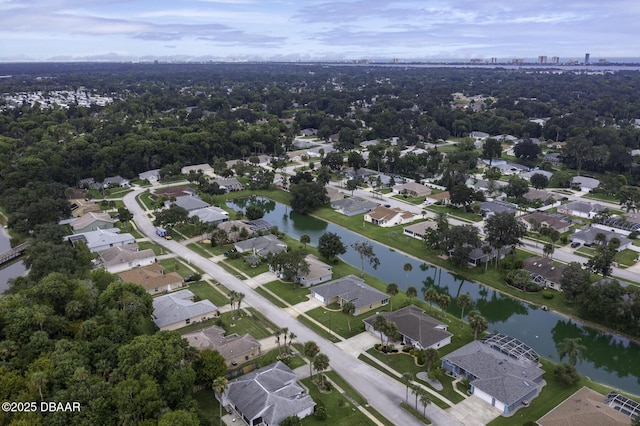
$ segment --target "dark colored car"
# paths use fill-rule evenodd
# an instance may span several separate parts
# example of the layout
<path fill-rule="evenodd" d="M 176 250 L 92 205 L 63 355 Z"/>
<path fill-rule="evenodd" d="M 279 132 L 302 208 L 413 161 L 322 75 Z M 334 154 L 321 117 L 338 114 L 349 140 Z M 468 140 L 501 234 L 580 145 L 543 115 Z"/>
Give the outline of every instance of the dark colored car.
<path fill-rule="evenodd" d="M 570 246 L 572 248 L 576 248 L 580 246 L 582 244 L 578 242 L 572 242 Z"/>

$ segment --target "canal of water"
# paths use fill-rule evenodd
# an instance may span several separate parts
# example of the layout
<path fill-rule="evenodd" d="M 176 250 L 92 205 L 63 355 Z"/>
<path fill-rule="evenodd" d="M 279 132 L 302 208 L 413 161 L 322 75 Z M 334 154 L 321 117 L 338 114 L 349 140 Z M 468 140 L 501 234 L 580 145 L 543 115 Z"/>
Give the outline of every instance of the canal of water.
<path fill-rule="evenodd" d="M 9 263 L 0 268 L 0 294 L 4 293 L 8 288 L 8 280 L 25 274 L 26 268 L 22 261 L 18 260 Z M 11 249 L 10 238 L 5 230 L 0 225 L 0 254 Z"/>
<path fill-rule="evenodd" d="M 584 361 L 576 367 L 579 373 L 614 388 L 640 396 L 640 345 L 619 336 L 598 331 L 580 323 L 502 294 L 489 287 L 465 280 L 441 268 L 430 265 L 397 252 L 374 241 L 370 241 L 380 262 L 378 269 L 374 270 L 366 262 L 364 271 L 386 282 L 394 282 L 403 289 L 412 284 L 420 292 L 425 284 L 451 296 L 452 302 L 449 311 L 455 314 L 457 309 L 456 298 L 459 294 L 469 293 L 474 301 L 473 309 L 477 309 L 489 322 L 488 332 L 497 331 L 517 338 L 529 345 L 541 356 L 558 362 L 557 344 L 567 337 L 572 338 L 580 337 L 587 348 Z M 259 204 L 265 211 L 264 219 L 292 237 L 298 238 L 305 233 L 310 236 L 312 245 L 316 245 L 320 236 L 327 232 L 339 234 L 348 251 L 341 258 L 359 269 L 360 257 L 350 246 L 353 242 L 365 240 L 366 238 L 339 226 L 312 217 L 297 214 L 284 205 L 267 199 L 255 197 L 228 203 L 229 207 L 239 210 L 250 204 Z M 404 263 L 412 263 L 412 269 L 405 281 Z"/>

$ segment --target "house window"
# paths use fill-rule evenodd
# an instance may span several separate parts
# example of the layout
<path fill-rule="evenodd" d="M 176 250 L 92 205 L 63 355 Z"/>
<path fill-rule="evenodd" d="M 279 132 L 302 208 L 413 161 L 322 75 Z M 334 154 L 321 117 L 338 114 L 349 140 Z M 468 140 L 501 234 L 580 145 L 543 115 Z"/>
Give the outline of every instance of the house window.
<path fill-rule="evenodd" d="M 186 324 L 190 324 L 191 320 L 189 318 L 185 320 Z"/>
<path fill-rule="evenodd" d="M 159 288 L 157 287 L 155 287 L 154 291 L 157 292 L 159 291 Z"/>

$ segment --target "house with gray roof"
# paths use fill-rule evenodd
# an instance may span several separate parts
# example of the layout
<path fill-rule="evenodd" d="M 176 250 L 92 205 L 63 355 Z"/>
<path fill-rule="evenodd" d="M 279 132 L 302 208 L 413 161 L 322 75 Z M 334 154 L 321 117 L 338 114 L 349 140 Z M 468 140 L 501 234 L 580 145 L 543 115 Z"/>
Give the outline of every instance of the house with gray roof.
<path fill-rule="evenodd" d="M 98 252 L 98 257 L 94 263 L 97 267 L 101 267 L 111 273 L 118 273 L 135 267 L 151 265 L 157 260 L 152 249 L 139 250 L 138 244 L 134 243 L 121 246 L 112 247 Z"/>
<path fill-rule="evenodd" d="M 571 187 L 579 190 L 583 192 L 589 192 L 596 188 L 600 185 L 600 181 L 596 179 L 588 177 L 582 176 L 574 176 L 571 181 Z"/>
<path fill-rule="evenodd" d="M 449 373 L 457 377 L 468 378 L 471 382 L 470 393 L 496 408 L 506 416 L 513 414 L 519 407 L 526 405 L 538 395 L 544 383 L 543 378 L 544 370 L 538 367 L 538 362 L 530 359 L 527 354 L 519 351 L 525 345 L 515 339 L 511 340 L 500 346 L 476 340 L 442 357 L 442 367 Z"/>
<path fill-rule="evenodd" d="M 548 179 L 551 179 L 553 173 L 545 170 L 537 169 L 534 170 L 528 171 L 520 174 L 520 177 L 529 181 L 530 181 L 531 177 L 537 174 L 544 176 Z"/>
<path fill-rule="evenodd" d="M 515 163 L 508 163 L 504 164 L 498 164 L 494 166 L 499 169 L 503 175 L 518 175 L 525 172 L 529 171 L 529 168 L 523 165 Z"/>
<path fill-rule="evenodd" d="M 175 201 L 169 201 L 165 202 L 165 207 L 170 207 L 171 205 L 175 205 L 185 209 L 189 212 L 200 209 L 205 208 L 211 206 L 198 197 L 190 195 L 186 195 L 184 196 L 179 196 L 175 198 Z"/>
<path fill-rule="evenodd" d="M 79 241 L 83 241 L 87 246 L 91 252 L 99 252 L 112 247 L 121 246 L 134 243 L 135 239 L 131 234 L 125 233 L 121 234 L 119 228 L 114 228 L 110 229 L 100 229 L 93 231 L 77 234 L 66 237 L 66 240 L 74 244 Z"/>
<path fill-rule="evenodd" d="M 207 299 L 201 300 L 197 302 L 193 302 L 195 295 L 189 290 L 182 290 L 162 296 L 153 299 L 153 309 L 152 320 L 160 330 L 176 330 L 185 326 L 201 322 L 218 316 L 218 309 L 212 302 Z"/>
<path fill-rule="evenodd" d="M 338 212 L 347 216 L 352 216 L 369 212 L 381 204 L 377 203 L 360 198 L 350 197 L 352 198 L 344 198 L 336 200 L 331 203 L 331 207 Z"/>
<path fill-rule="evenodd" d="M 72 229 L 75 234 L 93 231 L 100 229 L 113 229 L 117 220 L 112 218 L 108 213 L 100 212 L 88 212 L 69 223 Z"/>
<path fill-rule="evenodd" d="M 156 182 L 160 180 L 160 169 L 152 169 L 154 170 L 149 170 L 145 172 L 142 172 L 138 174 L 138 178 L 141 180 L 146 180 L 150 182 L 151 183 Z"/>
<path fill-rule="evenodd" d="M 227 193 L 230 192 L 239 191 L 244 189 L 244 185 L 239 181 L 235 178 L 221 178 L 210 181 L 213 183 L 217 183 L 221 189 L 225 190 Z"/>
<path fill-rule="evenodd" d="M 562 157 L 560 153 L 548 153 L 543 156 L 542 161 L 543 163 L 546 162 L 550 163 L 554 165 L 558 165 L 562 164 Z"/>
<path fill-rule="evenodd" d="M 102 184 L 104 188 L 115 187 L 127 187 L 131 186 L 129 180 L 117 175 L 118 176 L 114 176 L 105 178 Z"/>
<path fill-rule="evenodd" d="M 362 279 L 353 275 L 348 276 L 323 284 L 313 287 L 310 290 L 312 297 L 321 302 L 326 306 L 335 303 L 341 306 L 348 302 L 354 303 L 355 309 L 355 316 L 387 304 L 389 300 L 388 295 L 367 285 Z"/>
<path fill-rule="evenodd" d="M 572 221 L 558 214 L 552 214 L 540 211 L 534 211 L 534 212 L 520 216 L 519 219 L 524 223 L 528 230 L 533 231 L 537 231 L 539 227 L 548 227 L 556 230 L 560 233 L 569 232 L 572 222 Z"/>
<path fill-rule="evenodd" d="M 240 253 L 251 252 L 262 257 L 266 257 L 270 254 L 277 254 L 287 250 L 287 245 L 278 239 L 273 235 L 265 235 L 252 238 L 234 243 L 235 249 Z"/>
<path fill-rule="evenodd" d="M 380 332 L 373 329 L 373 324 L 377 315 L 384 316 L 387 320 L 396 324 L 397 330 L 401 336 L 401 343 L 419 349 L 423 349 L 432 348 L 437 349 L 451 343 L 452 334 L 447 331 L 447 326 L 434 318 L 424 313 L 424 310 L 414 305 L 410 305 L 397 311 L 391 312 L 383 311 L 376 314 L 363 320 L 365 324 L 365 329 L 372 334 L 379 338 Z M 388 337 L 384 336 L 386 341 L 389 341 Z"/>
<path fill-rule="evenodd" d="M 523 196 L 524 199 L 530 202 L 534 202 L 538 201 L 546 205 L 555 203 L 561 200 L 566 197 L 559 194 L 552 193 L 548 191 L 531 188 Z"/>
<path fill-rule="evenodd" d="M 312 255 L 306 255 L 305 260 L 309 266 L 309 272 L 303 275 L 298 273 L 296 280 L 303 286 L 307 287 L 331 280 L 333 275 L 332 268 L 331 266 L 321 261 L 316 257 Z"/>
<path fill-rule="evenodd" d="M 556 263 L 550 258 L 536 256 L 528 258 L 523 261 L 523 269 L 531 274 L 532 282 L 542 287 L 548 287 L 560 291 L 561 289 L 561 280 L 564 272 L 568 267 L 568 265 Z"/>
<path fill-rule="evenodd" d="M 229 220 L 229 213 L 224 210 L 214 206 L 210 206 L 203 208 L 194 210 L 189 212 L 189 217 L 198 217 L 201 222 L 206 223 L 220 223 L 225 222 Z"/>
<path fill-rule="evenodd" d="M 403 228 L 403 234 L 422 240 L 429 229 L 437 229 L 437 225 L 435 221 L 431 220 L 428 220 L 407 226 Z"/>
<path fill-rule="evenodd" d="M 313 413 L 316 404 L 306 390 L 297 384 L 296 374 L 282 362 L 278 362 L 246 374 L 228 382 L 226 391 L 220 396 L 216 395 L 223 406 L 229 406 L 243 419 L 246 424 L 253 426 L 278 426 L 285 418 L 296 415 L 301 419 Z"/>
<path fill-rule="evenodd" d="M 562 205 L 557 208 L 557 212 L 568 215 L 591 219 L 606 208 L 602 206 L 601 204 L 584 201 L 573 201 Z"/>
<path fill-rule="evenodd" d="M 518 211 L 516 204 L 495 200 L 492 201 L 488 201 L 480 203 L 480 210 L 482 211 L 485 218 L 499 213 L 508 212 L 517 215 Z"/>
<path fill-rule="evenodd" d="M 187 175 L 191 173 L 200 173 L 211 176 L 215 175 L 214 169 L 207 163 L 200 164 L 187 166 L 182 167 L 181 174 Z"/>
<path fill-rule="evenodd" d="M 190 345 L 198 350 L 210 349 L 219 352 L 225 360 L 228 368 L 230 367 L 247 362 L 261 355 L 261 343 L 249 334 L 240 336 L 236 333 L 225 335 L 225 330 L 216 326 L 212 326 L 190 333 L 184 334 L 182 337 L 188 341 Z"/>
<path fill-rule="evenodd" d="M 419 183 L 413 182 L 408 182 L 397 185 L 395 185 L 392 189 L 394 193 L 411 196 L 412 197 L 423 197 L 431 194 L 432 190 L 428 187 Z"/>
<path fill-rule="evenodd" d="M 572 243 L 579 243 L 583 245 L 590 246 L 595 244 L 599 244 L 597 237 L 598 234 L 603 234 L 607 244 L 614 238 L 616 238 L 621 242 L 617 249 L 618 252 L 630 247 L 632 244 L 632 240 L 619 233 L 614 232 L 593 226 L 575 233 L 571 235 L 571 239 Z"/>

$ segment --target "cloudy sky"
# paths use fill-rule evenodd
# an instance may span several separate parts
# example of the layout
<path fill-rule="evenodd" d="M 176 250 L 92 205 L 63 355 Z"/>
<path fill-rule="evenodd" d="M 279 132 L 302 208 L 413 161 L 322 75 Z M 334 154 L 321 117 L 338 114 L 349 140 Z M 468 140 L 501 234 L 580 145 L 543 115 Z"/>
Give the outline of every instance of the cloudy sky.
<path fill-rule="evenodd" d="M 640 14 L 640 0 L 410 0 L 394 1 L 370 0 L 22 0 L 0 0 L 0 60 L 175 59 L 275 60 L 372 59 L 434 60 L 441 59 L 535 58 L 540 55 L 559 56 L 562 61 L 582 57 L 589 51 L 593 59 L 602 58 L 640 57 L 640 46 L 637 31 Z"/>

